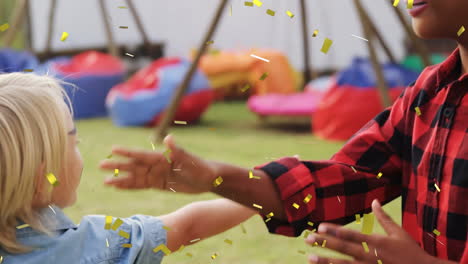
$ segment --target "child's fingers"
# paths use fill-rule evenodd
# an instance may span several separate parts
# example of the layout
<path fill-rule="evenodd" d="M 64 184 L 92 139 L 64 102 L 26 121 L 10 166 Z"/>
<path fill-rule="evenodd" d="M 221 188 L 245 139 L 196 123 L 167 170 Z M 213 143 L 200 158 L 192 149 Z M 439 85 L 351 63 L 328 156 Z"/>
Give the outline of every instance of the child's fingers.
<path fill-rule="evenodd" d="M 152 165 L 158 162 L 163 154 L 156 152 L 152 151 L 136 150 L 131 150 L 126 148 L 120 147 L 113 147 L 112 152 L 112 154 L 118 155 L 137 160 L 138 162 Z"/>
<path fill-rule="evenodd" d="M 128 171 L 132 170 L 135 166 L 134 162 L 132 161 L 128 162 L 116 161 L 108 160 L 104 160 L 100 162 L 99 167 L 102 169 L 107 170 L 111 170 L 118 169 L 124 171 Z"/>

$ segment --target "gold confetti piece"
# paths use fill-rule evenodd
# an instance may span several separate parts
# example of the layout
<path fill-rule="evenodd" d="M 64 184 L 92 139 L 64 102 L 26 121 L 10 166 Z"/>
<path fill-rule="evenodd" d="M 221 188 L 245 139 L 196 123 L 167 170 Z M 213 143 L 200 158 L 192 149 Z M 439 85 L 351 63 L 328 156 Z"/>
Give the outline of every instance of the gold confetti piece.
<path fill-rule="evenodd" d="M 186 256 L 192 257 L 194 256 L 190 253 L 186 253 Z"/>
<path fill-rule="evenodd" d="M 275 11 L 271 10 L 272 9 L 267 9 L 266 13 L 271 16 L 275 16 Z"/>
<path fill-rule="evenodd" d="M 458 30 L 457 35 L 460 37 L 465 31 L 465 27 L 464 26 L 460 26 L 462 27 Z"/>
<path fill-rule="evenodd" d="M 107 238 L 106 239 L 106 245 L 109 249 L 109 242 Z"/>
<path fill-rule="evenodd" d="M 298 250 L 298 253 L 305 255 L 306 253 L 306 252 L 302 250 Z"/>
<path fill-rule="evenodd" d="M 377 179 L 380 179 L 382 177 L 383 173 L 381 172 L 380 171 L 377 175 Z"/>
<path fill-rule="evenodd" d="M 436 184 L 438 183 L 434 183 L 434 185 L 437 191 L 440 192 L 441 191 L 438 185 Z"/>
<path fill-rule="evenodd" d="M 33 69 L 24 69 L 23 72 L 33 72 Z"/>
<path fill-rule="evenodd" d="M 370 234 L 373 232 L 374 220 L 374 215 L 372 214 L 365 214 L 363 218 L 363 220 L 362 233 L 365 234 L 369 235 Z"/>
<path fill-rule="evenodd" d="M 286 13 L 291 19 L 292 17 L 293 19 L 294 15 L 291 11 L 287 10 Z"/>
<path fill-rule="evenodd" d="M 168 149 L 163 153 L 166 158 L 168 163 L 171 163 L 170 154 L 172 152 L 171 149 Z"/>
<path fill-rule="evenodd" d="M 210 45 L 214 43 L 214 42 L 212 39 L 211 41 L 207 41 L 206 44 L 206 45 Z"/>
<path fill-rule="evenodd" d="M 271 212 L 265 216 L 268 218 L 270 218 L 274 216 L 274 214 L 275 213 Z"/>
<path fill-rule="evenodd" d="M 20 225 L 15 228 L 19 229 L 23 229 L 29 227 L 29 224 L 22 224 L 24 225 Z"/>
<path fill-rule="evenodd" d="M 198 238 L 191 240 L 190 243 L 192 243 L 202 240 L 199 238 Z"/>
<path fill-rule="evenodd" d="M 308 225 L 312 227 L 314 224 L 315 223 L 308 221 L 310 222 L 307 222 Z"/>
<path fill-rule="evenodd" d="M 304 238 L 307 238 L 308 236 L 311 232 L 310 230 L 305 230 L 304 233 Z"/>
<path fill-rule="evenodd" d="M 123 9 L 127 9 L 127 7 L 125 6 L 120 6 L 117 8 Z"/>
<path fill-rule="evenodd" d="M 259 7 L 260 7 L 264 4 L 259 0 L 253 0 L 253 3 Z"/>
<path fill-rule="evenodd" d="M 244 2 L 245 7 L 246 6 L 253 7 L 254 3 L 253 5 L 253 2 Z"/>
<path fill-rule="evenodd" d="M 383 264 L 383 262 L 379 259 L 378 261 L 377 259 L 377 264 Z"/>
<path fill-rule="evenodd" d="M 152 149 L 154 152 L 156 148 L 155 147 L 154 143 L 152 141 L 151 143 Z"/>
<path fill-rule="evenodd" d="M 112 153 L 110 154 L 105 158 L 110 159 L 111 159 L 113 155 Z"/>
<path fill-rule="evenodd" d="M 318 35 L 319 31 L 320 30 L 314 30 L 312 37 L 316 37 Z"/>
<path fill-rule="evenodd" d="M 180 252 L 186 247 L 184 245 L 180 245 L 182 246 L 176 251 Z"/>
<path fill-rule="evenodd" d="M 127 239 L 131 238 L 130 237 L 130 234 L 122 230 L 119 230 L 118 235 Z"/>
<path fill-rule="evenodd" d="M 254 58 L 256 58 L 266 62 L 271 62 L 269 60 L 253 54 L 249 55 Z"/>
<path fill-rule="evenodd" d="M 414 0 L 407 0 L 407 9 L 412 9 L 413 7 Z"/>
<path fill-rule="evenodd" d="M 170 187 L 169 189 L 173 192 L 177 192 L 172 188 Z"/>
<path fill-rule="evenodd" d="M 230 245 L 234 244 L 233 243 L 231 240 L 227 239 L 225 239 L 224 242 Z"/>
<path fill-rule="evenodd" d="M 0 256 L 0 264 L 3 262 L 3 256 Z"/>
<path fill-rule="evenodd" d="M 353 34 L 350 36 L 352 36 L 359 39 L 366 41 L 368 41 L 368 39 L 363 38 L 359 36 Z"/>
<path fill-rule="evenodd" d="M 215 253 L 210 257 L 213 259 L 215 259 L 218 255 L 219 254 Z"/>
<path fill-rule="evenodd" d="M 220 176 L 218 177 L 214 180 L 213 185 L 215 187 L 217 187 L 222 184 L 223 180 L 224 179 Z"/>
<path fill-rule="evenodd" d="M 355 214 L 356 223 L 359 224 L 360 224 L 361 220 L 360 222 L 360 214 Z"/>
<path fill-rule="evenodd" d="M 114 177 L 117 177 L 119 174 L 119 169 L 115 169 L 114 172 Z"/>
<path fill-rule="evenodd" d="M 163 229 L 167 230 L 165 231 L 170 231 L 170 227 L 166 226 L 163 226 Z"/>
<path fill-rule="evenodd" d="M 253 207 L 255 207 L 261 210 L 262 208 L 262 206 L 257 204 L 253 204 Z"/>
<path fill-rule="evenodd" d="M 0 25 L 0 32 L 6 31 L 9 27 L 9 24 L 7 23 Z"/>
<path fill-rule="evenodd" d="M 322 46 L 321 51 L 322 52 L 326 54 L 327 54 L 329 50 L 333 43 L 334 42 L 330 39 L 329 38 L 325 38 L 325 39 Z"/>
<path fill-rule="evenodd" d="M 132 246 L 132 244 L 126 243 L 127 244 L 122 244 L 122 247 L 125 248 L 131 248 Z"/>
<path fill-rule="evenodd" d="M 340 204 L 341 202 L 341 201 L 338 195 L 337 198 L 339 202 Z"/>
<path fill-rule="evenodd" d="M 394 0 L 393 6 L 396 7 L 397 7 L 400 1 L 401 0 Z"/>
<path fill-rule="evenodd" d="M 309 203 L 310 199 L 311 201 L 312 195 L 308 194 L 304 199 L 303 201 L 305 204 Z"/>
<path fill-rule="evenodd" d="M 299 209 L 300 206 L 296 203 L 293 203 L 292 205 L 295 209 Z"/>
<path fill-rule="evenodd" d="M 325 247 L 326 243 L 326 240 L 324 240 L 322 244 L 322 247 Z"/>
<path fill-rule="evenodd" d="M 319 246 L 318 242 L 314 242 L 313 246 Z"/>
<path fill-rule="evenodd" d="M 174 123 L 176 124 L 183 125 L 187 125 L 187 121 L 181 121 L 175 120 Z"/>
<path fill-rule="evenodd" d="M 55 215 L 56 213 L 56 212 L 51 205 L 48 205 L 48 206 L 52 211 Z"/>
<path fill-rule="evenodd" d="M 259 80 L 264 80 L 268 77 L 268 73 L 266 72 L 267 73 L 263 73 Z"/>
<path fill-rule="evenodd" d="M 433 232 L 436 236 L 439 236 L 440 235 L 440 231 L 439 231 L 436 229 L 434 229 Z"/>
<path fill-rule="evenodd" d="M 128 26 L 119 26 L 120 29 L 128 29 Z"/>
<path fill-rule="evenodd" d="M 241 92 L 244 92 L 250 88 L 250 86 L 251 85 L 247 84 L 241 89 Z"/>
<path fill-rule="evenodd" d="M 66 40 L 68 38 L 69 34 L 67 32 L 63 32 L 61 38 L 60 39 L 62 42 Z"/>
<path fill-rule="evenodd" d="M 113 221 L 113 217 L 111 216 L 105 216 L 105 227 L 103 227 L 107 230 L 111 229 L 112 221 Z"/>
<path fill-rule="evenodd" d="M 421 111 L 419 107 L 416 107 L 414 108 L 417 116 L 420 116 L 421 115 Z"/>
<path fill-rule="evenodd" d="M 230 11 L 229 15 L 232 16 L 232 3 L 230 7 Z"/>
<path fill-rule="evenodd" d="M 171 250 L 167 248 L 167 246 L 163 244 L 160 244 L 160 245 L 154 248 L 153 251 L 155 253 L 159 252 L 157 251 L 162 251 L 166 256 L 170 254 L 171 254 Z"/>
<path fill-rule="evenodd" d="M 357 173 L 357 170 L 352 166 L 350 166 L 354 173 Z"/>
<path fill-rule="evenodd" d="M 252 179 L 260 179 L 262 178 L 258 176 L 254 176 L 252 171 L 249 171 L 249 178 Z"/>
<path fill-rule="evenodd" d="M 119 218 L 117 218 L 113 224 L 111 228 L 112 230 L 116 231 L 123 223 L 123 221 Z"/>
<path fill-rule="evenodd" d="M 268 222 L 271 221 L 271 218 L 267 218 L 265 221 L 266 224 Z"/>
<path fill-rule="evenodd" d="M 247 231 L 244 225 L 242 224 L 240 224 L 241 229 L 244 234 L 248 233 L 247 232 Z"/>
<path fill-rule="evenodd" d="M 134 57 L 134 55 L 129 53 L 126 53 L 124 54 L 130 57 Z"/>
<path fill-rule="evenodd" d="M 46 176 L 50 184 L 55 187 L 55 185 L 56 187 L 59 183 L 57 179 L 53 173 L 48 173 Z"/>
<path fill-rule="evenodd" d="M 369 248 L 366 242 L 362 242 L 362 246 L 363 246 L 365 252 L 368 253 L 369 252 Z"/>

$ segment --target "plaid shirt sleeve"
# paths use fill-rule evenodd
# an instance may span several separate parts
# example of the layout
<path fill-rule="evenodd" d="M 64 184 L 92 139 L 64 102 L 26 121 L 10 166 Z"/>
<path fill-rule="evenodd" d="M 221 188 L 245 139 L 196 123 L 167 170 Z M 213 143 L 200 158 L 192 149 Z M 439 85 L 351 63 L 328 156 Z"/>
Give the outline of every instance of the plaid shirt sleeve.
<path fill-rule="evenodd" d="M 368 123 L 347 142 L 342 149 L 329 160 L 323 161 L 300 161 L 296 158 L 288 157 L 257 167 L 267 173 L 274 181 L 279 191 L 285 210 L 287 221 L 280 221 L 273 218 L 267 221 L 268 232 L 291 236 L 298 236 L 307 228 L 311 229 L 317 226 L 322 222 L 330 222 L 340 224 L 345 224 L 351 222 L 355 219 L 355 214 L 369 213 L 371 209 L 371 201 L 376 198 L 384 204 L 396 198 L 401 195 L 402 169 L 401 171 L 402 161 L 398 148 L 404 143 L 399 141 L 402 137 L 405 121 L 404 117 L 409 107 L 408 99 L 404 92 L 391 107 L 387 108 Z M 406 94 L 412 87 L 406 89 Z"/>

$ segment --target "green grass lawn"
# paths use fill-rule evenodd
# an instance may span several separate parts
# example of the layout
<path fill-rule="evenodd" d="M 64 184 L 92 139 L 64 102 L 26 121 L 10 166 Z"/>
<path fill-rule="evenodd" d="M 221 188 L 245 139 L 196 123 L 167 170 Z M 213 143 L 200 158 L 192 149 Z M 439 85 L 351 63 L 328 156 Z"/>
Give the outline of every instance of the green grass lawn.
<path fill-rule="evenodd" d="M 311 135 L 308 125 L 290 124 L 289 129 L 263 124 L 247 110 L 244 103 L 220 103 L 212 106 L 198 125 L 174 127 L 171 133 L 175 135 L 176 142 L 188 150 L 208 159 L 214 159 L 249 167 L 264 163 L 279 157 L 299 154 L 301 158 L 310 160 L 327 159 L 344 143 L 334 143 L 321 140 Z M 65 211 L 77 223 L 82 216 L 89 214 L 104 214 L 119 217 L 127 217 L 134 214 L 161 215 L 173 211 L 190 202 L 216 198 L 214 194 L 186 195 L 178 193 L 155 191 L 119 191 L 102 186 L 103 178 L 111 176 L 97 169 L 98 162 L 108 156 L 112 145 L 151 149 L 150 141 L 154 129 L 142 128 L 117 128 L 107 119 L 77 121 L 78 134 L 82 141 L 80 147 L 85 166 L 79 192 L 78 203 Z M 242 233 L 241 228 L 237 227 L 222 234 L 186 248 L 182 252 L 172 254 L 164 259 L 164 263 L 256 263 L 260 264 L 291 263 L 307 263 L 306 255 L 300 254 L 298 250 L 330 255 L 334 253 L 321 248 L 311 248 L 305 245 L 303 237 L 291 238 L 269 234 L 262 220 L 258 215 L 244 223 L 247 233 Z M 384 207 L 399 223 L 400 219 L 399 200 Z M 351 223 L 349 228 L 361 228 L 357 223 Z M 223 242 L 227 237 L 234 243 L 230 245 Z M 213 253 L 219 254 L 215 260 L 210 259 Z M 381 228 L 376 225 L 375 232 L 381 232 Z M 193 253 L 193 257 L 186 256 L 187 252 Z"/>

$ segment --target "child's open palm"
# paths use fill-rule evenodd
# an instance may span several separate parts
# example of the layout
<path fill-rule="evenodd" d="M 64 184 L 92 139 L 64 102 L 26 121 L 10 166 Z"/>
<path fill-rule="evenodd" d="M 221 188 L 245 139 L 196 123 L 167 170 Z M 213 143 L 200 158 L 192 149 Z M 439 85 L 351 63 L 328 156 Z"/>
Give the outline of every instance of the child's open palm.
<path fill-rule="evenodd" d="M 209 191 L 210 185 L 216 177 L 214 170 L 211 163 L 183 150 L 174 144 L 173 137 L 169 136 L 164 139 L 164 144 L 167 148 L 167 152 L 163 152 L 140 150 L 132 150 L 121 147 L 114 147 L 112 151 L 113 155 L 125 157 L 128 159 L 121 161 L 108 159 L 101 161 L 100 166 L 101 169 L 114 171 L 116 169 L 124 173 L 123 176 L 116 177 L 106 180 L 105 184 L 122 189 L 141 189 L 154 188 L 164 190 L 171 190 L 179 192 L 192 193 L 199 193 Z"/>

